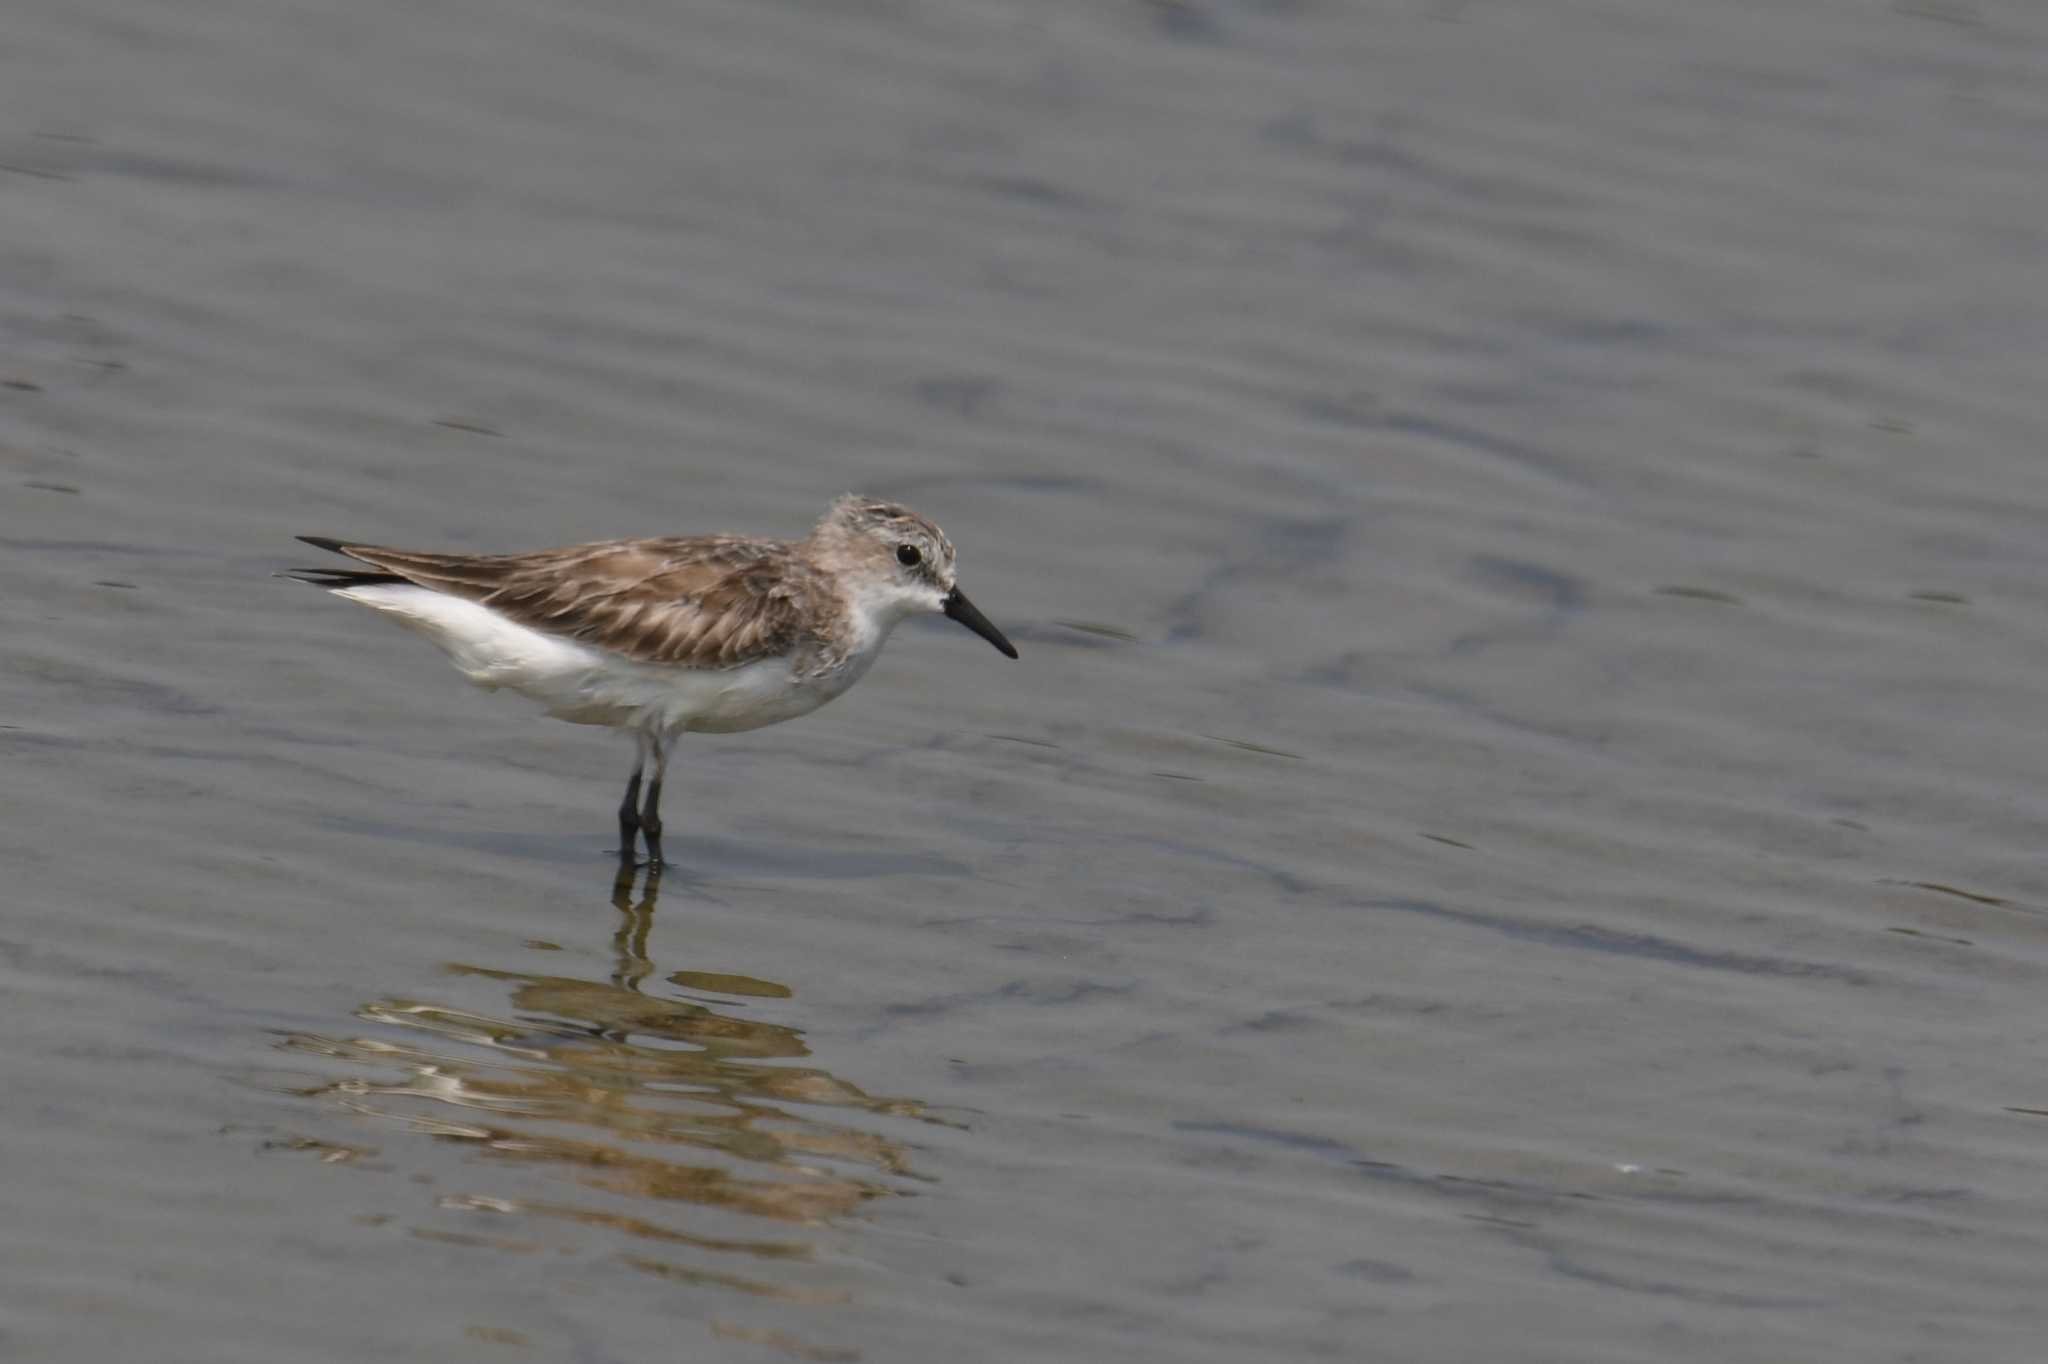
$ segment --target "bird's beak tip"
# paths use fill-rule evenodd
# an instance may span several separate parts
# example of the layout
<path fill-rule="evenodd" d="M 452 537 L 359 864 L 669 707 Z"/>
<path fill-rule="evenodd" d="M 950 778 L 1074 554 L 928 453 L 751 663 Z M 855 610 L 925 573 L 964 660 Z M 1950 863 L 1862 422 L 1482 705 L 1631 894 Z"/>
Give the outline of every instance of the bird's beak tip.
<path fill-rule="evenodd" d="M 966 597 L 956 586 L 947 594 L 943 608 L 944 614 L 982 637 L 1008 658 L 1019 659 L 1019 653 L 1006 637 Z"/>

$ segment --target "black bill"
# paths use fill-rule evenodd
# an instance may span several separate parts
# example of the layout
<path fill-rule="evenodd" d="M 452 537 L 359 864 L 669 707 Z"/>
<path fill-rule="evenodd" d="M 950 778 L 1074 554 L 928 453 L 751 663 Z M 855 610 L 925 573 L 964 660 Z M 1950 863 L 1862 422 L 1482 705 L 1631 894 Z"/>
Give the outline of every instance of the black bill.
<path fill-rule="evenodd" d="M 948 593 L 944 600 L 944 614 L 981 636 L 1007 657 L 1016 660 L 1019 656 L 1018 651 L 996 627 L 956 587 Z"/>

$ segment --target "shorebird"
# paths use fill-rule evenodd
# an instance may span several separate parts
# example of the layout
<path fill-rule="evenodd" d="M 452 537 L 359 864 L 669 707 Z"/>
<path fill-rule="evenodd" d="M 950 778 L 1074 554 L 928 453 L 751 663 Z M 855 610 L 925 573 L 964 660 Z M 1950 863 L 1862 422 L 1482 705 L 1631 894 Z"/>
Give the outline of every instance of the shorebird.
<path fill-rule="evenodd" d="M 624 729 L 636 739 L 635 760 L 618 813 L 622 863 L 634 863 L 636 834 L 644 839 L 651 868 L 662 868 L 660 795 L 671 746 L 682 732 L 742 732 L 802 716 L 845 692 L 868 670 L 894 626 L 913 613 L 940 613 L 969 628 L 1013 660 L 1018 651 L 958 588 L 953 545 L 936 525 L 897 503 L 849 494 L 836 500 L 803 541 L 721 535 L 606 541 L 519 554 L 479 555 L 416 552 L 311 535 L 298 539 L 357 561 L 368 568 L 296 569 L 282 574 L 388 614 L 438 645 L 470 682 L 489 690 L 507 688 L 539 702 L 555 719 Z M 654 769 L 641 797 L 649 759 Z"/>

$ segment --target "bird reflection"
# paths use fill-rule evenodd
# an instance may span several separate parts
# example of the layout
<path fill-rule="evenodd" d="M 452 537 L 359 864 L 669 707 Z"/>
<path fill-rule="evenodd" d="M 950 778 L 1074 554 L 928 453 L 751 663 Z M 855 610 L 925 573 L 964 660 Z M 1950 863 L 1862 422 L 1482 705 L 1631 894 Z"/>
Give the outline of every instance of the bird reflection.
<path fill-rule="evenodd" d="M 477 1193 L 440 1198 L 441 1209 L 538 1217 L 621 1233 L 639 1240 L 761 1260 L 802 1259 L 811 1248 L 802 1240 L 746 1234 L 747 1224 L 709 1211 L 784 1224 L 816 1224 L 896 1193 L 913 1178 L 906 1144 L 883 1131 L 897 1120 L 939 1121 L 914 1100 L 878 1097 L 803 1060 L 811 1055 L 800 1028 L 747 1015 L 749 1010 L 794 997 L 785 984 L 730 972 L 678 968 L 660 979 L 649 946 L 661 884 L 655 872 L 637 892 L 632 874 L 621 874 L 611 896 L 621 919 L 611 936 L 612 968 L 607 980 L 455 963 L 445 968 L 455 979 L 503 987 L 506 1006 L 482 1009 L 427 999 L 376 998 L 355 1011 L 374 1030 L 351 1036 L 292 1034 L 280 1046 L 347 1067 L 348 1074 L 292 1090 L 438 1139 L 467 1144 L 485 1159 L 558 1174 L 600 1198 L 586 1203 L 572 1190 L 543 1198 Z M 658 1276 L 781 1296 L 806 1296 L 797 1287 L 624 1253 L 620 1262 Z"/>
<path fill-rule="evenodd" d="M 621 866 L 614 879 L 612 890 L 612 904 L 621 914 L 622 920 L 612 940 L 616 961 L 612 982 L 621 988 L 638 990 L 640 984 L 653 970 L 653 964 L 647 955 L 647 943 L 661 882 L 661 869 L 658 863 L 649 865 L 642 895 L 636 901 L 634 894 L 637 869 L 629 863 Z"/>

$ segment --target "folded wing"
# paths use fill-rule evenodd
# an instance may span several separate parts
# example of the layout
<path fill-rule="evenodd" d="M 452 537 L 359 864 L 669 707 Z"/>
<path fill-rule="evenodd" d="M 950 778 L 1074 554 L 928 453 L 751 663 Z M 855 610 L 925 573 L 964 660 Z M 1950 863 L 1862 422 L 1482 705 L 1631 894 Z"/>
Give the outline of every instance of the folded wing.
<path fill-rule="evenodd" d="M 615 541 L 515 555 L 463 555 L 414 552 L 313 537 L 300 537 L 411 583 L 483 604 L 528 627 L 598 646 L 639 661 L 711 669 L 729 668 L 792 651 L 806 642 L 807 622 L 817 619 L 830 587 L 782 542 L 734 537 L 706 537 Z"/>

